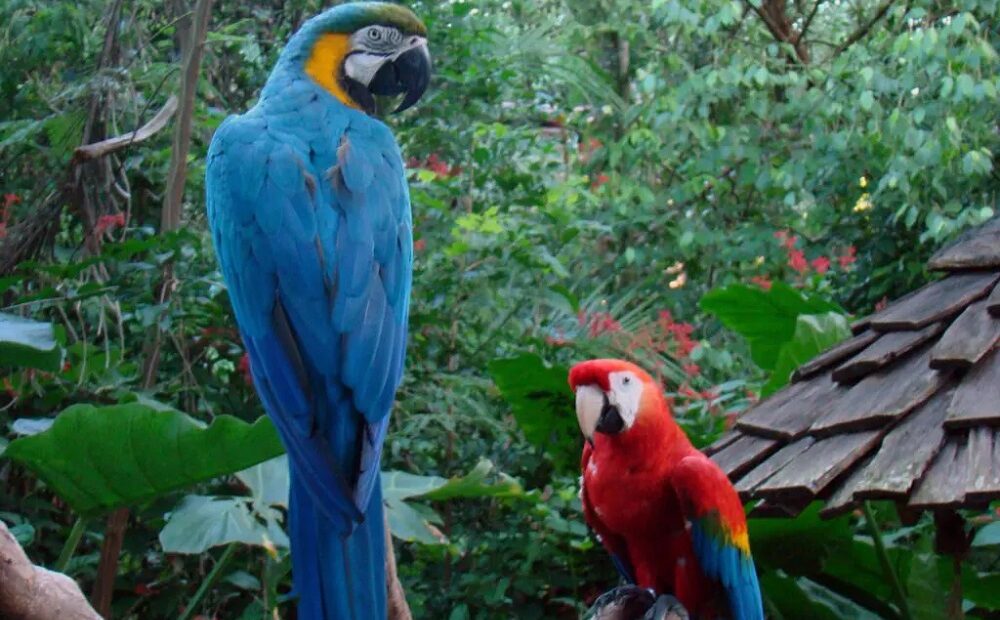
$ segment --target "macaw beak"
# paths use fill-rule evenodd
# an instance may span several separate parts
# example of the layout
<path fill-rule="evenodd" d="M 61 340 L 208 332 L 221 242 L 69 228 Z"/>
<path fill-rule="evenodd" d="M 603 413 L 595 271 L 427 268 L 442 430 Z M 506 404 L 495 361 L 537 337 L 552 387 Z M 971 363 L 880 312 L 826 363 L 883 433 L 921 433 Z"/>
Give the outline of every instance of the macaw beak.
<path fill-rule="evenodd" d="M 596 432 L 612 435 L 619 433 L 624 429 L 624 421 L 617 406 L 611 403 L 606 393 L 594 385 L 580 385 L 576 391 L 576 411 L 579 425 L 582 433 L 589 442 L 593 443 L 593 437 Z"/>
<path fill-rule="evenodd" d="M 432 65 L 426 41 L 421 39 L 419 43 L 397 56 L 386 61 L 371 80 L 368 89 L 373 95 L 386 96 L 396 96 L 404 93 L 404 98 L 392 113 L 399 113 L 413 106 L 421 97 L 429 86 Z"/>

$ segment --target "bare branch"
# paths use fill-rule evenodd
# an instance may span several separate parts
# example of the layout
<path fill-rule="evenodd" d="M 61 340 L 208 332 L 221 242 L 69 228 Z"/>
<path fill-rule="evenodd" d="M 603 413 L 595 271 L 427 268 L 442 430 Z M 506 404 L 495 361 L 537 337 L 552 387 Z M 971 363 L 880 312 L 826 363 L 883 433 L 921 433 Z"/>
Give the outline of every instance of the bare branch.
<path fill-rule="evenodd" d="M 10 620 L 101 620 L 100 616 L 88 603 L 76 582 L 64 574 L 33 565 L 5 524 L 0 520 L 0 617 Z"/>
<path fill-rule="evenodd" d="M 810 26 L 818 11 L 819 6 L 822 4 L 823 0 L 816 0 L 812 9 L 808 16 L 806 18 L 796 38 L 795 43 L 797 45 L 802 42 Z"/>
<path fill-rule="evenodd" d="M 140 143 L 145 141 L 163 129 L 176 111 L 178 106 L 178 98 L 172 95 L 152 119 L 135 131 L 98 142 L 77 147 L 74 152 L 74 163 L 96 159 L 118 151 L 131 145 Z"/>
<path fill-rule="evenodd" d="M 385 521 L 385 563 L 387 598 L 387 614 L 388 620 L 412 620 L 412 615 L 406 599 L 404 591 L 398 577 L 392 538 L 387 515 Z"/>
<path fill-rule="evenodd" d="M 839 55 L 849 47 L 868 34 L 872 27 L 885 16 L 890 8 L 894 4 L 895 0 L 886 0 L 879 8 L 871 20 L 862 25 L 844 40 L 830 56 L 831 59 Z"/>
<path fill-rule="evenodd" d="M 794 56 L 789 54 L 789 62 L 805 65 L 810 64 L 810 54 L 802 39 L 802 35 L 795 31 L 787 14 L 785 0 L 763 0 L 759 7 L 754 5 L 751 0 L 747 0 L 747 4 L 761 19 L 776 42 L 789 44 L 794 49 Z"/>

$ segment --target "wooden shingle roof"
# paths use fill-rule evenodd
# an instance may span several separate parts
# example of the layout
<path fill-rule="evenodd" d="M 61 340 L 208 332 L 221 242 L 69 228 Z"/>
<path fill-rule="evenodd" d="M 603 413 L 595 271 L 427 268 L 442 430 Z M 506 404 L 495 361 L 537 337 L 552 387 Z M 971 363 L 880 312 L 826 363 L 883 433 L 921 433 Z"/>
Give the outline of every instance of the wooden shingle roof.
<path fill-rule="evenodd" d="M 914 509 L 974 507 L 1000 497 L 1000 284 L 1000 216 L 967 233 L 932 257 L 928 265 L 945 276 L 907 295 L 852 326 L 855 336 L 829 349 L 796 370 L 789 385 L 739 416 L 731 430 L 705 450 L 730 476 L 743 500 L 761 499 L 753 514 L 763 516 L 794 516 L 816 498 L 827 501 L 821 515 L 828 517 L 850 510 L 866 499 L 892 499 Z"/>

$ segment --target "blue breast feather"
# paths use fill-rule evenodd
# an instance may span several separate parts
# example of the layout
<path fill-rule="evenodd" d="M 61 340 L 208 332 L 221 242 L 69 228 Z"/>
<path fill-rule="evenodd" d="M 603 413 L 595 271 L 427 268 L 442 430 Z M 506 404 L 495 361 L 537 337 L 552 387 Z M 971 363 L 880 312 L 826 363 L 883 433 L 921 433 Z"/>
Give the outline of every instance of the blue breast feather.
<path fill-rule="evenodd" d="M 378 477 L 381 450 L 404 361 L 412 264 L 412 239 L 410 207 L 400 152 L 388 128 L 377 120 L 343 106 L 312 83 L 301 79 L 270 86 L 281 96 L 264 99 L 246 114 L 228 118 L 217 131 L 209 153 L 207 173 L 208 215 L 222 271 L 250 359 L 256 387 L 289 452 L 294 472 L 327 516 L 348 531 L 366 510 Z"/>

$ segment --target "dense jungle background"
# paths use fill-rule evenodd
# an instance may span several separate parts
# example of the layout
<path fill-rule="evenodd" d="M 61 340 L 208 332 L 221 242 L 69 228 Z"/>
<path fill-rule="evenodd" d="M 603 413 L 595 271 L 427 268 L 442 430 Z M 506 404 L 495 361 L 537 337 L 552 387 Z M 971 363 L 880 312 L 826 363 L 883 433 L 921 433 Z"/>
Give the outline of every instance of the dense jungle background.
<path fill-rule="evenodd" d="M 791 368 L 846 334 L 848 322 L 934 278 L 923 263 L 941 243 L 994 215 L 1000 193 L 999 5 L 995 0 L 453 0 L 408 2 L 429 26 L 435 72 L 430 92 L 414 110 L 388 118 L 408 161 L 415 225 L 415 276 L 408 364 L 387 443 L 383 482 L 403 585 L 416 618 L 574 618 L 615 579 L 612 566 L 583 523 L 576 491 L 579 436 L 565 379 L 568 364 L 590 356 L 628 357 L 659 374 L 681 421 L 698 446 L 716 439 L 736 413 L 787 382 Z M 303 21 L 329 4 L 319 1 L 5 0 L 0 11 L 0 515 L 36 563 L 71 574 L 114 618 L 291 618 L 289 562 L 283 525 L 287 472 L 278 443 L 248 380 L 248 367 L 206 229 L 203 179 L 206 148 L 221 120 L 252 105 L 281 47 Z M 935 553 L 932 517 L 909 522 L 889 503 L 875 503 L 875 529 L 860 513 L 822 522 L 811 509 L 795 520 L 752 520 L 751 537 L 771 618 L 883 618 L 1000 617 L 1000 514 L 969 511 L 973 550 L 960 567 Z M 124 139 L 96 150 L 77 147 L 124 135 Z"/>

